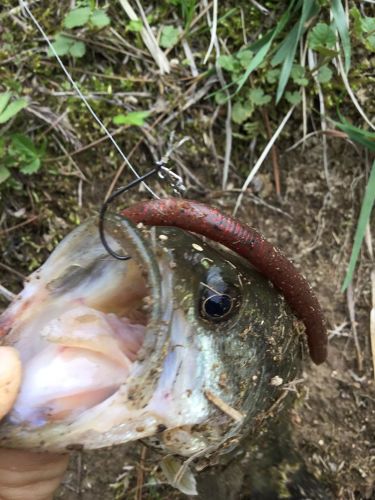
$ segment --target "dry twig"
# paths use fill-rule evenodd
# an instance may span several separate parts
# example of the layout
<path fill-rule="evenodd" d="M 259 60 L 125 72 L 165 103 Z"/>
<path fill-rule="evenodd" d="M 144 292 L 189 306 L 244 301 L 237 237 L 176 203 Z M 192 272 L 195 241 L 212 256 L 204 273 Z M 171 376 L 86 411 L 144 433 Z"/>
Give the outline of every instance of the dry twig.
<path fill-rule="evenodd" d="M 25 275 L 24 275 L 18 271 L 7 265 L 1 262 L 0 263 L 0 267 L 1 267 L 7 271 L 15 275 L 23 280 L 25 279 Z"/>
<path fill-rule="evenodd" d="M 273 136 L 264 149 L 258 160 L 250 172 L 246 180 L 241 189 L 241 191 L 237 199 L 235 207 L 233 211 L 233 215 L 236 215 L 237 211 L 240 206 L 245 192 L 251 182 L 260 168 L 268 154 L 270 150 L 282 131 L 293 112 L 296 106 L 292 106 L 284 117 L 279 126 L 275 132 Z"/>
<path fill-rule="evenodd" d="M 210 43 L 208 48 L 204 59 L 203 64 L 206 64 L 208 60 L 213 48 L 217 43 L 217 28 L 218 6 L 218 0 L 213 0 L 213 9 L 212 22 L 213 23 L 209 22 L 210 26 L 211 36 Z"/>
<path fill-rule="evenodd" d="M 4 235 L 14 231 L 20 228 L 33 222 L 39 218 L 39 216 L 37 215 L 33 215 L 26 220 L 15 225 L 9 228 L 2 230 L 0 230 L 0 235 Z"/>
<path fill-rule="evenodd" d="M 146 17 L 140 3 L 136 0 L 137 5 L 140 13 L 143 25 L 142 29 L 140 33 L 144 43 L 158 66 L 160 70 L 161 74 L 168 73 L 170 72 L 170 65 L 165 53 L 161 50 L 149 25 Z M 133 21 L 139 20 L 138 16 L 130 4 L 127 0 L 120 0 L 120 3 L 128 17 Z"/>
<path fill-rule="evenodd" d="M 243 420 L 244 416 L 243 414 L 234 408 L 230 406 L 218 396 L 206 389 L 204 393 L 207 399 L 212 403 L 224 413 L 231 417 L 234 421 L 239 422 Z"/>
<path fill-rule="evenodd" d="M 15 298 L 16 294 L 15 294 L 0 284 L 0 295 L 8 301 L 11 301 Z"/>
<path fill-rule="evenodd" d="M 137 483 L 135 493 L 135 497 L 134 495 L 135 500 L 142 500 L 142 492 L 144 484 L 144 467 L 147 450 L 146 446 L 142 445 L 140 461 L 137 468 Z"/>
<path fill-rule="evenodd" d="M 329 176 L 328 163 L 328 154 L 327 139 L 325 133 L 327 126 L 324 98 L 320 83 L 318 79 L 317 75 L 314 71 L 317 65 L 315 53 L 310 49 L 308 49 L 308 53 L 309 67 L 311 72 L 312 72 L 316 87 L 318 92 L 320 111 L 321 130 L 323 131 L 322 137 L 323 159 L 323 163 L 324 171 L 328 188 L 331 189 Z"/>

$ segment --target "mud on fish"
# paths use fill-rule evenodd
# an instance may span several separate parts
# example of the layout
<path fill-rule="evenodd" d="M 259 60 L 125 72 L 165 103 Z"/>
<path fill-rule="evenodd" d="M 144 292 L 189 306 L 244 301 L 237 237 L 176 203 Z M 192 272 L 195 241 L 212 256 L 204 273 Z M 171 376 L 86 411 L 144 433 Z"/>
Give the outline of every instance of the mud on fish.
<path fill-rule="evenodd" d="M 0 424 L 0 442 L 2 446 L 61 451 L 75 447 L 96 448 L 143 439 L 171 454 L 187 457 L 226 452 L 244 435 L 257 430 L 262 419 L 279 398 L 283 386 L 294 380 L 298 373 L 304 341 L 300 326 L 283 298 L 269 281 L 261 275 L 246 261 L 228 250 L 210 244 L 178 228 L 136 226 L 123 217 L 111 215 L 106 222 L 107 239 L 114 250 L 133 256 L 129 261 L 118 261 L 106 253 L 99 239 L 96 219 L 92 219 L 72 231 L 58 246 L 41 268 L 28 278 L 22 291 L 0 318 L 0 331 L 4 344 L 16 347 L 20 354 L 24 370 L 22 386 L 13 410 Z"/>

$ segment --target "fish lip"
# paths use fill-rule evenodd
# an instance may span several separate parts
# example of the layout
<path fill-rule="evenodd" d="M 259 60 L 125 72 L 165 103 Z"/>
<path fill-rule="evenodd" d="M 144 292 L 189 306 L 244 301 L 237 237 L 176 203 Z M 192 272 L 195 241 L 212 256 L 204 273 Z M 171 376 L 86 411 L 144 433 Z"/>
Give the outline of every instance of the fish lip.
<path fill-rule="evenodd" d="M 138 354 L 138 358 L 125 383 L 128 397 L 127 406 L 132 410 L 143 408 L 152 397 L 159 378 L 156 376 L 160 370 L 167 352 L 165 348 L 168 342 L 168 337 L 170 333 L 169 324 L 173 312 L 166 314 L 165 300 L 163 296 L 161 270 L 156 254 L 161 248 L 153 248 L 152 237 L 145 239 L 144 230 L 148 236 L 153 229 L 137 226 L 126 217 L 110 213 L 106 217 L 105 229 L 112 238 L 120 240 L 127 237 L 127 244 L 131 243 L 135 254 L 130 254 L 130 258 L 135 258 L 141 265 L 147 269 L 147 276 L 152 304 L 146 330 L 144 342 Z"/>

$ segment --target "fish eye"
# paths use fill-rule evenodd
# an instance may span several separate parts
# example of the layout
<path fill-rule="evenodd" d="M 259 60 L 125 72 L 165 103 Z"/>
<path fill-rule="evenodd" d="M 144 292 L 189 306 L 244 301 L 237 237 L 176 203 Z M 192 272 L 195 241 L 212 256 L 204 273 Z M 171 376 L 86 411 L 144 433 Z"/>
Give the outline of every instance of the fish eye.
<path fill-rule="evenodd" d="M 216 323 L 228 321 L 231 318 L 240 310 L 241 304 L 241 282 L 239 279 L 238 271 L 224 261 L 220 265 L 214 264 L 206 269 L 199 284 L 198 292 L 197 313 L 203 320 Z"/>
<path fill-rule="evenodd" d="M 234 300 L 230 296 L 226 294 L 213 293 L 203 300 L 201 306 L 201 314 L 204 318 L 216 321 L 224 320 L 229 315 L 233 308 Z"/>

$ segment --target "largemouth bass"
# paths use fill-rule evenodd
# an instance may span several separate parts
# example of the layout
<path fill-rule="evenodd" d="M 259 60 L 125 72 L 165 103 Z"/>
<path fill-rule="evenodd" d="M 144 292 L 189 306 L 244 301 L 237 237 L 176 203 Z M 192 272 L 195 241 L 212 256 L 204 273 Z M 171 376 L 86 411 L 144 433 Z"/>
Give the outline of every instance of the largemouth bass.
<path fill-rule="evenodd" d="M 95 220 L 91 220 L 76 229 L 62 241 L 43 266 L 29 277 L 24 289 L 0 318 L 3 343 L 16 347 L 20 353 L 24 369 L 22 387 L 13 410 L 0 427 L 0 442 L 5 446 L 60 450 L 77 446 L 96 448 L 158 435 L 158 440 L 167 451 L 186 456 L 219 446 L 253 426 L 255 421 L 272 406 L 280 393 L 280 386 L 274 380 L 286 384 L 294 379 L 298 370 L 302 340 L 295 318 L 284 300 L 271 284 L 245 261 L 231 252 L 216 248 L 186 232 L 176 228 L 139 229 L 124 218 L 113 216 L 105 223 L 112 247 L 132 255 L 132 259 L 125 262 L 112 259 L 104 250 L 99 239 Z"/>

